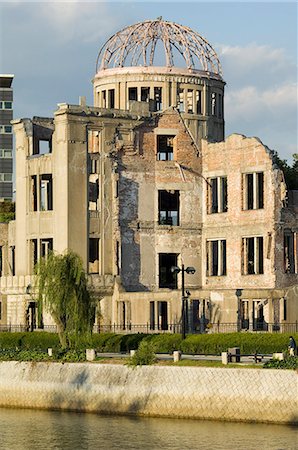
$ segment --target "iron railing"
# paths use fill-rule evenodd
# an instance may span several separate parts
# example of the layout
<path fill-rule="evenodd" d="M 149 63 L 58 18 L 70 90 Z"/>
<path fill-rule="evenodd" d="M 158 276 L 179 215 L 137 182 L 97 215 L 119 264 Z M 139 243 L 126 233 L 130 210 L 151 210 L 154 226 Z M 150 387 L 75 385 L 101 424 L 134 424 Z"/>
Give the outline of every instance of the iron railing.
<path fill-rule="evenodd" d="M 298 321 L 291 323 L 260 323 L 254 322 L 250 328 L 248 323 L 243 329 L 243 323 L 209 323 L 205 326 L 200 325 L 194 328 L 186 327 L 186 333 L 189 334 L 221 333 L 244 332 L 256 332 L 293 333 L 298 333 Z M 114 324 L 116 323 L 108 325 L 94 325 L 93 330 L 94 333 L 108 333 L 106 332 L 121 334 L 135 334 L 139 333 L 150 334 L 173 333 L 181 333 L 181 324 L 177 323 L 171 324 L 163 324 L 163 326 L 153 325 L 149 323 L 145 324 Z M 21 324 L 0 324 L 0 332 L 15 332 L 38 331 L 57 332 L 57 327 L 54 325 L 44 325 L 43 329 Z"/>

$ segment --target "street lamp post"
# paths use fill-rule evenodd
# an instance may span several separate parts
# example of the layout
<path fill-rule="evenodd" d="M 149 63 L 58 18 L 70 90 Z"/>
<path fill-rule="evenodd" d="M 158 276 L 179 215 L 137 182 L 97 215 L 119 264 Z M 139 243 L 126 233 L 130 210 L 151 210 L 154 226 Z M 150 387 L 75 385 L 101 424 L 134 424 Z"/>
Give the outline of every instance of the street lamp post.
<path fill-rule="evenodd" d="M 196 270 L 195 268 L 190 266 L 185 269 L 184 263 L 183 265 L 182 263 L 182 267 L 174 266 L 171 267 L 171 271 L 173 274 L 177 274 L 181 271 L 182 279 L 182 284 L 181 288 L 182 292 L 182 300 L 181 327 L 181 333 L 182 339 L 185 339 L 186 333 L 186 326 L 185 303 L 185 272 L 188 274 L 194 274 Z"/>

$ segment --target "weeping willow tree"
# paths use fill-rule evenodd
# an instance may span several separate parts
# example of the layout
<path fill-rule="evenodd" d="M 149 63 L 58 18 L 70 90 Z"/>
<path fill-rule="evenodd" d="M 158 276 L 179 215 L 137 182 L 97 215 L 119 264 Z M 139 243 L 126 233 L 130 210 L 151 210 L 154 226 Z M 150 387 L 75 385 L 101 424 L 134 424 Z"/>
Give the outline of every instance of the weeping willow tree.
<path fill-rule="evenodd" d="M 87 284 L 87 278 L 81 258 L 76 253 L 70 252 L 63 254 L 54 254 L 52 251 L 46 258 L 42 258 L 36 266 L 36 285 L 38 292 L 38 300 L 46 309 L 51 315 L 57 326 L 61 346 L 64 348 L 76 347 L 79 341 L 91 337 L 95 316 L 95 303 Z"/>

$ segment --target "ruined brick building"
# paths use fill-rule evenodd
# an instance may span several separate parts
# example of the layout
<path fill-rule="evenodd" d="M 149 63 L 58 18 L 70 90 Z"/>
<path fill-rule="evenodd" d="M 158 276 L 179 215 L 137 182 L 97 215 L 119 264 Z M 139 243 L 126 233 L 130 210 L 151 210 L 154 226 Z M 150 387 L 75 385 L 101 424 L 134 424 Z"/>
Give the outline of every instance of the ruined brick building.
<path fill-rule="evenodd" d="M 94 106 L 86 106 L 83 98 L 79 105 L 60 104 L 53 117 L 13 120 L 16 143 L 16 219 L 6 229 L 7 238 L 0 242 L 2 251 L 1 284 L 2 323 L 36 326 L 34 281 L 34 264 L 51 250 L 60 253 L 69 248 L 81 255 L 98 299 L 97 326 L 135 331 L 158 330 L 179 331 L 181 320 L 181 273 L 173 273 L 171 267 L 194 267 L 195 273 L 185 273 L 185 316 L 187 328 L 190 332 L 241 330 L 288 330 L 298 318 L 298 239 L 298 194 L 287 190 L 283 174 L 274 163 L 272 153 L 259 139 L 234 134 L 224 139 L 224 82 L 218 57 L 207 41 L 189 28 L 160 19 L 132 25 L 112 36 L 101 49 L 93 82 Z M 51 324 L 50 317 L 44 316 L 44 324 Z"/>

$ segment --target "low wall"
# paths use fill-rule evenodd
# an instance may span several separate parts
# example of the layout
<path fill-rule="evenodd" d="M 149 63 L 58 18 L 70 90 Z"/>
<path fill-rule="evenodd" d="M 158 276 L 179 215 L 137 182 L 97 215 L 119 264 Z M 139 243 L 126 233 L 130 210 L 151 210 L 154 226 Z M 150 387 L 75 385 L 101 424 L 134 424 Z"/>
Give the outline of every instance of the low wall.
<path fill-rule="evenodd" d="M 74 410 L 113 414 L 135 414 L 151 416 L 179 417 L 237 421 L 249 421 L 279 423 L 298 423 L 297 376 L 296 371 L 264 369 L 232 369 L 185 367 L 169 367 L 147 366 L 132 368 L 120 365 L 89 363 L 66 363 L 0 362 L 0 406 Z"/>

